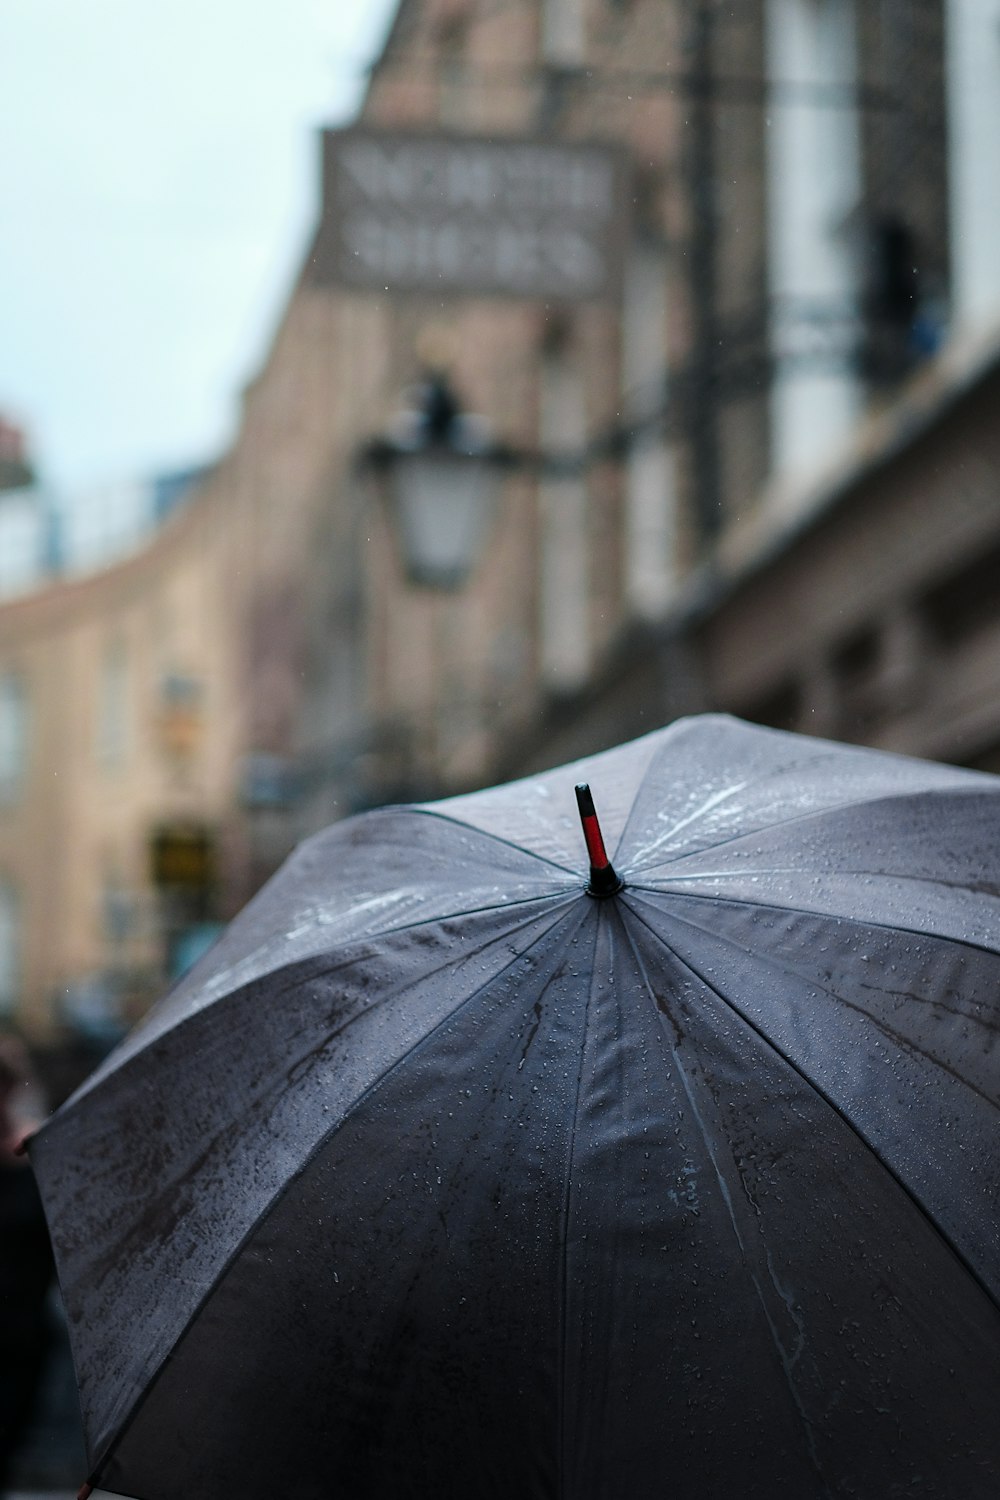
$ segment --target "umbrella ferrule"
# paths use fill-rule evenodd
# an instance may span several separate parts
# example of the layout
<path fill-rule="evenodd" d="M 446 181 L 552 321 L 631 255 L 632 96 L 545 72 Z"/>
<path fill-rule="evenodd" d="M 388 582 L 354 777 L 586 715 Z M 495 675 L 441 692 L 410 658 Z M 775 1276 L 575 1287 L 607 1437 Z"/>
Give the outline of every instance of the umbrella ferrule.
<path fill-rule="evenodd" d="M 587 891 L 589 895 L 599 898 L 611 897 L 623 888 L 624 882 L 614 869 L 607 855 L 589 784 L 578 784 L 575 789 L 582 826 L 590 863 L 590 876 Z"/>

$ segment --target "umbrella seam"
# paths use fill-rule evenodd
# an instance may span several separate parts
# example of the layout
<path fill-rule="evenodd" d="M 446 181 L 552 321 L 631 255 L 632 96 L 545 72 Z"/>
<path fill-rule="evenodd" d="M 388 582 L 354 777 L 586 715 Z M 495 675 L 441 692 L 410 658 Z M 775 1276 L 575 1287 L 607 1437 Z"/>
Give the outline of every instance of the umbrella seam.
<path fill-rule="evenodd" d="M 754 1288 L 793 1405 L 805 1430 L 805 1439 L 809 1457 L 826 1497 L 830 1500 L 830 1490 L 817 1452 L 815 1424 L 807 1412 L 790 1373 L 792 1364 L 782 1342 L 756 1272 L 752 1267 L 725 1173 L 718 1159 L 695 1096 L 693 1086 L 675 1044 L 669 1044 L 676 1066 L 709 1160 L 715 1173 L 723 1200 L 747 1273 Z M 622 926 L 642 977 L 646 992 L 653 1004 L 658 1024 L 664 1030 L 664 1021 L 645 964 L 627 924 L 622 920 Z M 769 1264 L 765 1261 L 774 1291 L 780 1300 L 788 1307 L 788 1297 L 782 1291 Z M 686 962 L 672 949 L 668 949 L 682 963 Z"/>
<path fill-rule="evenodd" d="M 230 990 L 225 990 L 195 1010 L 178 1017 L 162 1030 L 144 1040 L 143 1045 L 107 1071 L 97 1070 L 66 1100 L 57 1113 L 61 1117 L 113 1076 L 119 1076 L 151 1046 L 163 1037 L 195 1020 L 211 1007 L 259 983 L 272 980 L 284 973 L 292 973 L 297 965 L 305 965 L 323 956 L 324 950 L 289 959 L 272 969 L 264 970 Z M 562 905 L 576 898 L 577 892 L 573 891 L 554 891 L 541 895 L 465 909 L 461 908 L 358 936 L 348 941 L 359 946 L 413 931 L 437 923 L 550 901 Z M 329 974 L 358 961 L 356 955 L 323 972 Z M 36 1134 L 40 1136 L 47 1127 L 47 1121 Z M 132 1035 L 141 1036 L 143 1032 L 138 1028 Z M 337 941 L 334 933 L 330 941 Z M 107 1061 L 113 1061 L 113 1052 Z"/>
<path fill-rule="evenodd" d="M 435 818 L 457 827 L 466 828 L 503 846 L 514 850 L 569 875 L 577 876 L 579 872 L 569 865 L 563 864 L 479 825 L 429 807 L 413 806 L 403 810 L 418 816 Z"/>
<path fill-rule="evenodd" d="M 943 1060 L 922 1048 L 918 1043 L 893 1030 L 872 1013 L 816 978 L 809 976 L 801 969 L 791 964 L 785 964 L 783 971 L 795 975 L 807 985 L 814 987 L 865 1019 L 903 1051 L 923 1058 L 933 1065 L 940 1068 L 957 1082 L 967 1088 L 993 1110 L 1000 1113 L 1000 1103 L 985 1092 L 976 1083 L 960 1074 Z M 739 945 L 733 938 L 719 933 L 691 919 L 672 912 L 668 918 L 739 951 Z M 780 968 L 776 959 L 755 949 L 754 957 L 770 968 Z M 949 940 L 934 936 L 934 940 L 944 942 Z M 964 1021 L 972 1021 L 973 1017 L 963 1016 Z M 877 988 L 862 983 L 861 988 Z"/>
<path fill-rule="evenodd" d="M 812 767 L 816 762 L 837 758 L 833 750 L 820 753 L 804 754 L 779 767 L 773 769 L 752 781 L 743 781 L 737 787 L 729 788 L 720 796 L 711 797 L 694 813 L 676 823 L 666 836 L 670 836 L 681 828 L 692 825 L 709 807 L 715 807 L 738 791 L 754 788 L 804 766 Z M 615 858 L 620 853 L 621 847 L 636 815 L 638 800 L 654 767 L 661 759 L 668 759 L 663 752 L 674 746 L 663 746 L 653 757 L 638 787 L 624 827 L 615 849 Z M 722 845 L 730 840 L 721 840 Z"/>
<path fill-rule="evenodd" d="M 738 831 L 729 837 L 682 852 L 673 859 L 646 861 L 629 867 L 636 871 L 645 871 L 660 864 L 669 866 L 714 850 L 731 846 L 752 838 L 760 839 L 772 831 L 855 808 L 871 809 L 881 804 L 888 805 L 929 796 L 950 795 L 962 797 L 998 796 L 998 791 L 989 791 L 985 788 L 966 788 L 957 785 L 942 787 L 924 787 L 894 794 L 883 791 L 875 795 L 854 797 L 762 824 L 759 828 Z M 744 783 L 744 787 L 760 783 Z"/>
<path fill-rule="evenodd" d="M 1000 950 L 972 940 L 916 927 L 865 919 L 840 912 L 833 912 L 770 901 L 712 893 L 707 896 L 680 890 L 671 890 L 669 884 L 658 886 L 629 881 L 627 887 L 629 891 L 660 896 L 669 895 L 697 900 L 710 900 L 720 904 L 784 912 L 811 917 L 831 916 L 846 924 L 893 933 L 908 933 L 915 937 L 930 937 L 1000 958 Z"/>
<path fill-rule="evenodd" d="M 344 1127 L 357 1111 L 378 1088 L 418 1051 L 443 1027 L 526 957 L 552 932 L 566 914 L 562 913 L 506 965 L 468 995 L 416 1041 L 364 1090 L 341 1117 L 320 1138 L 294 1173 L 289 1176 L 237 1244 L 207 1288 L 167 1351 L 148 1379 L 118 1431 L 107 1445 L 100 1459 L 93 1465 L 90 1482 L 97 1484 L 103 1470 L 112 1460 L 156 1386 L 160 1377 L 179 1346 L 197 1321 L 201 1313 L 248 1243 L 333 1136 Z M 580 920 L 589 909 L 589 902 Z"/>
<path fill-rule="evenodd" d="M 1000 901 L 1000 889 L 961 881 L 951 881 L 908 873 L 902 870 L 841 867 L 823 872 L 792 865 L 766 865 L 758 867 L 741 867 L 737 870 L 726 869 L 699 871 L 689 874 L 672 875 L 672 883 L 726 879 L 735 876 L 740 880 L 749 876 L 787 875 L 801 877 L 805 874 L 823 874 L 828 877 L 860 877 L 875 881 L 900 881 L 940 887 L 947 891 L 964 891 L 976 896 Z"/>
<path fill-rule="evenodd" d="M 578 1074 L 566 1164 L 560 1246 L 559 1343 L 558 1410 L 558 1458 L 557 1483 L 560 1500 L 565 1496 L 567 1428 L 566 1415 L 566 1397 L 568 1345 L 568 1249 L 572 1196 L 572 1179 L 576 1150 L 577 1127 L 582 1090 L 590 1011 L 593 1000 L 596 977 L 596 952 L 600 929 L 600 911 L 595 925 L 594 950 L 590 965 L 590 982 L 581 1031 Z"/>
<path fill-rule="evenodd" d="M 893 1167 L 867 1138 L 862 1130 L 824 1088 L 807 1074 L 784 1049 L 740 1009 L 738 1005 L 714 985 L 690 960 L 685 958 L 629 903 L 629 909 L 645 929 L 671 953 L 678 963 L 688 970 L 709 992 L 713 994 L 799 1076 L 808 1087 L 833 1110 L 888 1174 L 996 1310 L 1000 1313 L 1000 1301 L 929 1211 L 914 1194 Z"/>
<path fill-rule="evenodd" d="M 397 999 L 414 985 L 411 981 L 389 990 L 376 1001 L 351 1015 L 323 1035 L 318 1047 L 311 1047 L 286 1070 L 286 1079 L 304 1062 L 316 1055 L 387 1001 Z M 368 955 L 356 953 L 350 960 L 318 970 L 296 973 L 290 968 L 282 972 L 285 983 L 268 990 L 269 998 L 280 999 L 301 984 L 326 980 L 343 968 L 354 966 Z M 482 953 L 509 935 L 509 931 L 501 934 L 494 933 L 475 948 L 462 950 L 457 956 L 450 952 L 448 959 L 422 972 L 420 982 L 465 962 L 475 954 Z M 206 1009 L 211 1012 L 232 1009 L 243 1003 L 252 1004 L 256 998 L 251 992 L 257 986 L 266 983 L 275 976 L 263 976 L 247 985 L 220 998 L 216 1004 Z M 223 1130 L 216 1133 L 202 1151 L 185 1169 L 186 1173 L 197 1172 L 209 1157 L 213 1148 L 227 1131 Z M 247 1108 L 246 1117 L 252 1117 L 261 1106 L 269 1109 L 275 1088 L 261 1093 Z M 129 1060 L 129 1065 L 148 1060 L 149 1052 L 145 1049 Z M 135 1229 L 117 1245 L 119 1255 L 127 1246 Z M 301 960 L 301 969 L 306 970 L 316 959 Z M 94 1277 L 95 1268 L 92 1263 L 86 1270 L 89 1277 Z M 191 1022 L 206 1014 L 206 1010 L 200 1010 Z"/>

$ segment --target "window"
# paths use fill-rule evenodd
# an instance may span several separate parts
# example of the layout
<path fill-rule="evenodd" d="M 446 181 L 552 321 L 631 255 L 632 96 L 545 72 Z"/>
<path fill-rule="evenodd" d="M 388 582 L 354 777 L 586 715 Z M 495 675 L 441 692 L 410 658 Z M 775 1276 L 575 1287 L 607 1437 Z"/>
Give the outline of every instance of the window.
<path fill-rule="evenodd" d="M 128 660 L 124 641 L 116 640 L 106 650 L 101 667 L 98 706 L 97 750 L 100 760 L 109 768 L 119 767 L 124 761 L 127 749 L 128 727 Z"/>
<path fill-rule="evenodd" d="M 14 803 L 20 795 L 26 768 L 28 728 L 28 700 L 26 687 L 22 678 L 13 673 L 0 674 L 0 805 Z"/>
<path fill-rule="evenodd" d="M 855 30 L 855 0 L 767 0 L 766 44 L 769 76 L 779 91 L 767 110 L 770 343 L 779 368 L 772 392 L 773 469 L 779 473 L 808 474 L 825 465 L 842 447 L 858 418 L 862 390 L 852 369 L 822 368 L 810 357 L 819 339 L 836 339 L 846 348 L 859 333 L 860 292 L 855 224 L 861 191 L 861 140 L 857 106 L 829 108 L 816 103 L 823 91 L 836 90 L 849 99 L 859 76 Z M 790 96 L 784 87 L 791 82 L 797 86 Z"/>
<path fill-rule="evenodd" d="M 645 618 L 660 619 L 671 592 L 675 555 L 675 506 L 676 480 L 674 455 L 657 434 L 648 430 L 626 455 L 626 584 L 629 602 L 635 613 Z M 667 266 L 662 246 L 635 240 L 627 262 L 622 320 L 623 404 L 628 419 L 642 424 L 652 406 L 662 398 L 667 317 Z"/>
<path fill-rule="evenodd" d="M 10 884 L 0 880 L 0 1014 L 9 1015 L 14 1008 L 18 997 L 20 972 L 19 955 L 19 914 L 16 892 Z"/>
<path fill-rule="evenodd" d="M 591 665 L 590 616 L 591 589 L 587 485 L 579 473 L 545 479 L 539 490 L 541 525 L 541 607 L 540 630 L 542 666 L 547 683 L 557 691 L 574 691 L 585 679 Z M 586 435 L 585 393 L 578 369 L 562 352 L 546 354 L 542 364 L 540 421 L 543 450 L 576 453 L 582 452 Z"/>
<path fill-rule="evenodd" d="M 997 241 L 1000 230 L 1000 13 L 995 0 L 950 0 L 944 7 L 947 43 L 945 51 L 948 111 L 948 132 L 953 311 L 958 325 L 974 332 L 996 319 L 1000 308 L 1000 287 L 997 276 Z"/>
<path fill-rule="evenodd" d="M 994 546 L 980 555 L 972 555 L 965 565 L 937 583 L 926 592 L 922 601 L 922 614 L 934 640 L 948 650 L 959 648 L 974 637 L 1000 628 L 1000 546 Z"/>
<path fill-rule="evenodd" d="M 766 696 L 741 711 L 741 716 L 751 722 L 779 729 L 792 731 L 801 729 L 803 701 L 800 685 L 786 680 Z"/>
<path fill-rule="evenodd" d="M 543 0 L 542 17 L 542 53 L 544 61 L 556 67 L 579 67 L 583 61 L 585 45 L 583 6 L 582 0 Z"/>

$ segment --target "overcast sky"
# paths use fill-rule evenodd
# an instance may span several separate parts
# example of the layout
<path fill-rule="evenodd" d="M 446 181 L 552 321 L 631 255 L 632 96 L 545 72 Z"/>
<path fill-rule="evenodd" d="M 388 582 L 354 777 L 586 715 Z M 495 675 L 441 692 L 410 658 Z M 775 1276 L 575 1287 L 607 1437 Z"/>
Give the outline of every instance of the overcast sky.
<path fill-rule="evenodd" d="M 259 365 L 316 215 L 318 176 L 315 125 L 349 120 L 360 100 L 365 66 L 377 52 L 397 0 L 29 0 L 0 0 L 0 408 L 26 425 L 42 476 L 63 491 L 198 462 L 217 453 L 233 430 L 236 393 Z"/>

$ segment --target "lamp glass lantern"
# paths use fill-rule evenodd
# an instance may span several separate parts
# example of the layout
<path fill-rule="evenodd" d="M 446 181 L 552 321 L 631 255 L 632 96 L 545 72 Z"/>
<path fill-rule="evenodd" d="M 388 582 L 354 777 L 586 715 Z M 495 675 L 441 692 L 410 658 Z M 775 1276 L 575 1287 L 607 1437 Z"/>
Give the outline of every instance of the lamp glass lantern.
<path fill-rule="evenodd" d="M 442 376 L 432 378 L 422 388 L 419 408 L 402 413 L 394 424 L 391 436 L 374 445 L 369 455 L 386 479 L 386 491 L 408 579 L 419 585 L 446 590 L 461 589 L 482 554 L 495 516 L 503 456 L 483 418 L 460 411 L 456 398 Z"/>

